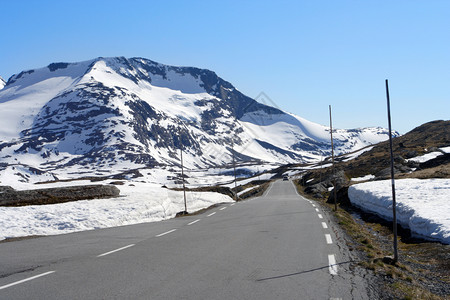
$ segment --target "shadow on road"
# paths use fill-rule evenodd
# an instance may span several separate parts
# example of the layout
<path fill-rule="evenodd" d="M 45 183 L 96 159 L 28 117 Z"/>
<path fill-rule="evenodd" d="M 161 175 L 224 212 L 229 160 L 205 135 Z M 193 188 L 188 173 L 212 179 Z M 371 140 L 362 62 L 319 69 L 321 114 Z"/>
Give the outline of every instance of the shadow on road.
<path fill-rule="evenodd" d="M 324 269 L 329 268 L 329 264 L 325 266 L 309 270 L 299 272 L 288 274 L 281 275 L 270 277 L 259 279 L 255 281 L 259 282 L 264 281 L 277 279 L 294 276 L 312 272 Z M 354 261 L 349 261 L 345 262 L 338 263 L 335 265 L 342 265 L 351 263 Z"/>

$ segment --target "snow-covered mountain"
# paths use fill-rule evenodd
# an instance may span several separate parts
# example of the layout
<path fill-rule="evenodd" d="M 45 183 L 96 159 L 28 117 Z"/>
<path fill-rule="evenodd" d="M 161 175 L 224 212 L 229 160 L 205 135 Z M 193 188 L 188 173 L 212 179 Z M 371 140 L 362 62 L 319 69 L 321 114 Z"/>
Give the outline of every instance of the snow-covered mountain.
<path fill-rule="evenodd" d="M 146 59 L 117 57 L 113 58 L 100 58 L 78 63 L 53 63 L 44 68 L 25 71 L 11 77 L 0 92 L 0 170 L 17 164 L 40 173 L 72 170 L 75 177 L 83 173 L 94 175 L 100 170 L 115 171 L 135 168 L 178 165 L 181 146 L 184 151 L 183 157 L 187 166 L 193 168 L 205 168 L 231 164 L 233 150 L 239 162 L 256 162 L 295 163 L 316 160 L 330 154 L 329 128 L 260 103 L 244 95 L 212 71 L 190 67 L 177 67 L 160 64 Z M 337 153 L 348 152 L 387 139 L 387 130 L 380 128 L 364 128 L 349 130 L 338 130 L 333 134 Z"/>
<path fill-rule="evenodd" d="M 0 76 L 0 90 L 3 89 L 3 88 L 6 84 L 5 80 Z"/>

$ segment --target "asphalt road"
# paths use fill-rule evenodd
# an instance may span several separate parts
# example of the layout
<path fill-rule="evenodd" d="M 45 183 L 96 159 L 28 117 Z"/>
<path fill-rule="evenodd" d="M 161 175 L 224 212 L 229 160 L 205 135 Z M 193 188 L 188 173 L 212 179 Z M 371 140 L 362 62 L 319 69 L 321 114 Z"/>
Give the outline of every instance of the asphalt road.
<path fill-rule="evenodd" d="M 363 278 L 354 272 L 346 247 L 340 243 L 332 224 L 319 206 L 297 195 L 291 181 L 276 181 L 264 196 L 234 204 L 225 204 L 200 214 L 166 221 L 15 241 L 0 244 L 0 299 L 340 299 L 368 299 L 366 284 Z"/>

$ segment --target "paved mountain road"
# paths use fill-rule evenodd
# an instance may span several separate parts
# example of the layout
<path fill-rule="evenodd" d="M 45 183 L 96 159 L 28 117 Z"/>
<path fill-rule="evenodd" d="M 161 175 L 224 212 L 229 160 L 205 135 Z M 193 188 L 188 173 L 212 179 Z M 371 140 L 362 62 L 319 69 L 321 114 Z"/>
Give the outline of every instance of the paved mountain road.
<path fill-rule="evenodd" d="M 340 299 L 368 299 L 366 286 L 364 280 L 350 271 L 350 264 L 346 248 L 337 244 L 332 225 L 318 206 L 298 195 L 290 181 L 275 181 L 265 196 L 234 204 L 225 204 L 200 214 L 161 222 L 135 225 L 10 242 L 0 244 L 0 299 Z"/>

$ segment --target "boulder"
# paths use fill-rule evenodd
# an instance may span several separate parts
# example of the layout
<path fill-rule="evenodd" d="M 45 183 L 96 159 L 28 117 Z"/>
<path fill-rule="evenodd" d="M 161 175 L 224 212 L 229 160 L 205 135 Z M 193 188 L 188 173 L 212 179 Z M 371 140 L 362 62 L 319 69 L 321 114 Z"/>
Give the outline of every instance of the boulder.
<path fill-rule="evenodd" d="M 341 188 L 338 188 L 337 191 L 337 203 L 339 203 L 342 205 L 351 205 L 351 203 L 348 196 L 348 192 L 349 186 L 345 186 Z M 331 191 L 329 196 L 327 200 L 327 203 L 334 203 L 334 191 Z"/>

